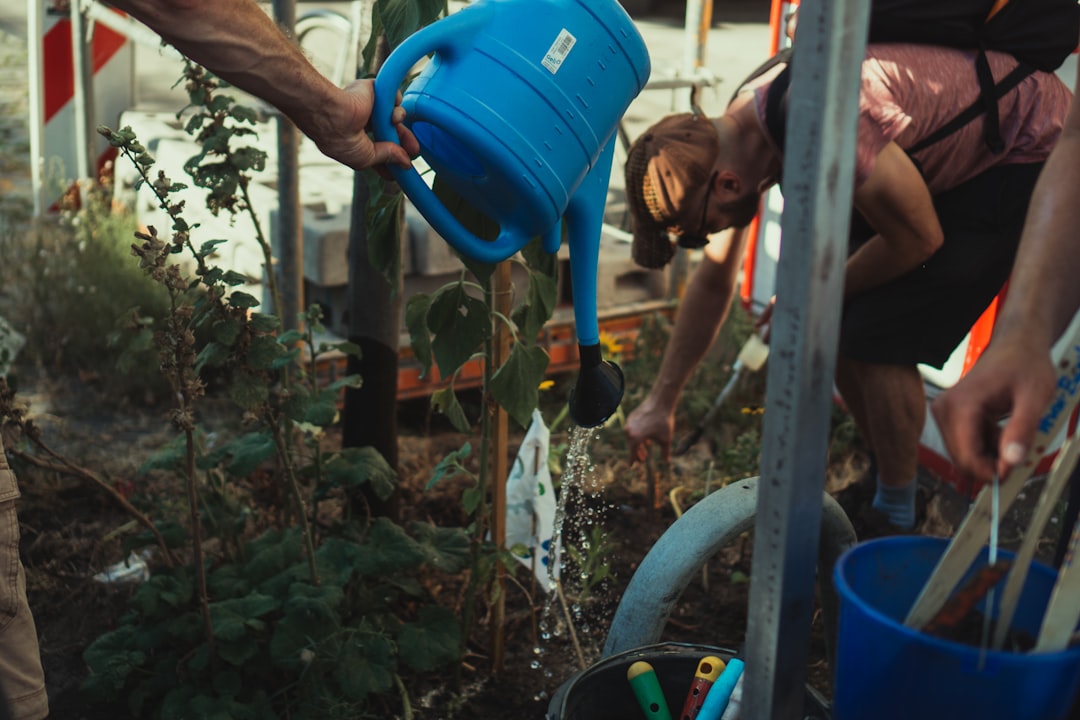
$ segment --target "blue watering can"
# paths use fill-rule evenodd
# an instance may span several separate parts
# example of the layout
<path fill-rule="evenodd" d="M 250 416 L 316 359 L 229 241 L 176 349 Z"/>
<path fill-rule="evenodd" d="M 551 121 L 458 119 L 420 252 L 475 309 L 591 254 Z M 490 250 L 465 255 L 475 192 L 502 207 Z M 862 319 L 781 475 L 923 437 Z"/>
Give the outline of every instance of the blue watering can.
<path fill-rule="evenodd" d="M 581 427 L 599 426 L 617 409 L 625 382 L 617 365 L 601 357 L 596 301 L 596 278 L 602 221 L 619 119 L 647 82 L 651 67 L 645 43 L 617 0 L 480 0 L 408 37 L 388 58 L 375 81 L 374 135 L 380 140 L 397 140 L 390 118 L 396 95 L 409 71 L 423 56 L 434 55 L 402 95 L 405 123 L 418 139 L 424 161 L 468 203 L 500 226 L 496 240 L 482 240 L 466 229 L 439 200 L 414 168 L 389 167 L 408 197 L 435 230 L 461 254 L 478 261 L 493 263 L 506 260 L 538 235 L 548 253 L 558 252 L 565 217 L 569 248 L 580 373 L 570 399 L 570 415 Z"/>

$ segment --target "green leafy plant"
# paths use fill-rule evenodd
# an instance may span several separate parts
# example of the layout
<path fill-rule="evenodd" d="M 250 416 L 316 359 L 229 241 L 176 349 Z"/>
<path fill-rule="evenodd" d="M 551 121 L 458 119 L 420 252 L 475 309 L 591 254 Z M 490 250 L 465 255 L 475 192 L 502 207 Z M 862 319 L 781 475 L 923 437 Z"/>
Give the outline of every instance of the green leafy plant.
<path fill-rule="evenodd" d="M 193 711 L 208 717 L 303 718 L 384 716 L 395 706 L 412 715 L 404 678 L 457 660 L 462 646 L 460 625 L 450 610 L 439 605 L 420 580 L 425 574 L 462 572 L 470 551 L 464 530 L 415 523 L 404 529 L 385 518 L 352 517 L 346 501 L 341 519 L 317 532 L 312 513 L 320 502 L 350 495 L 365 485 L 384 498 L 397 483 L 392 470 L 371 447 L 325 452 L 322 441 L 326 428 L 337 421 L 336 402 L 341 388 L 360 381 L 350 376 L 319 387 L 311 359 L 324 349 L 314 339 L 321 330 L 319 310 L 312 308 L 303 319 L 304 330 L 284 331 L 277 314 L 259 314 L 257 300 L 237 288 L 245 279 L 210 262 L 223 238 L 196 244 L 181 205 L 169 197 L 184 186 L 151 169 L 155 161 L 129 130 L 101 131 L 138 168 L 173 221 L 171 240 L 163 241 L 151 227 L 132 248 L 143 270 L 165 291 L 170 312 L 154 336 L 160 365 L 178 400 L 171 416 L 180 436 L 148 462 L 144 470 L 175 472 L 187 485 L 187 526 L 167 519 L 169 544 L 178 549 L 187 542 L 189 562 L 157 571 L 136 593 L 118 628 L 95 641 L 83 655 L 92 672 L 84 687 L 92 699 L 124 699 L 137 717 L 187 717 Z M 257 151 L 232 145 L 250 134 L 251 115 L 239 109 L 200 68 L 189 66 L 185 76 L 194 114 L 186 124 L 203 148 L 185 167 L 196 183 L 210 190 L 209 206 L 219 212 L 251 210 L 244 194 L 248 170 L 258 165 Z M 209 449 L 195 420 L 209 370 L 226 378 L 226 392 L 244 413 L 248 430 Z M 251 540 L 244 481 L 259 473 L 269 474 L 287 499 L 282 526 L 265 528 Z M 186 276 L 180 254 L 191 257 L 194 276 Z M 195 347 L 196 330 L 209 336 L 205 346 Z M 257 230 L 268 263 L 271 253 Z M 356 352 L 347 342 L 334 349 Z"/>
<path fill-rule="evenodd" d="M 616 547 L 602 527 L 596 525 L 592 525 L 587 536 L 581 537 L 577 543 L 568 542 L 565 546 L 565 551 L 578 571 L 581 582 L 577 595 L 578 602 L 585 602 L 604 582 L 613 576 L 609 560 Z"/>
<path fill-rule="evenodd" d="M 130 262 L 131 237 L 137 226 L 133 215 L 114 209 L 109 185 L 87 186 L 80 204 L 73 204 L 70 194 L 56 214 L 32 223 L 19 223 L 3 230 L 0 240 L 0 285 L 21 289 L 3 298 L 3 314 L 27 339 L 22 353 L 28 366 L 37 364 L 80 373 L 84 379 L 98 381 L 113 398 L 162 397 L 166 389 L 153 363 L 154 351 L 149 341 L 153 326 L 164 318 L 168 308 L 155 283 Z"/>

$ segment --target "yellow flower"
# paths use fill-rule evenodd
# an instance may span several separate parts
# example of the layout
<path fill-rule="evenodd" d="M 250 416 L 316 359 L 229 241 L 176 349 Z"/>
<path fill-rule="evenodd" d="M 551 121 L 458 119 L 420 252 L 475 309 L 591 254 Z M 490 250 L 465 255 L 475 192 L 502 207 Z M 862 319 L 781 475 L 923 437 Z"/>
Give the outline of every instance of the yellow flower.
<path fill-rule="evenodd" d="M 601 331 L 599 341 L 608 356 L 619 354 L 623 349 L 623 347 L 620 343 L 618 338 L 609 332 L 602 332 Z"/>
<path fill-rule="evenodd" d="M 539 384 L 538 389 L 541 391 L 550 390 L 554 385 L 554 380 L 544 380 Z"/>

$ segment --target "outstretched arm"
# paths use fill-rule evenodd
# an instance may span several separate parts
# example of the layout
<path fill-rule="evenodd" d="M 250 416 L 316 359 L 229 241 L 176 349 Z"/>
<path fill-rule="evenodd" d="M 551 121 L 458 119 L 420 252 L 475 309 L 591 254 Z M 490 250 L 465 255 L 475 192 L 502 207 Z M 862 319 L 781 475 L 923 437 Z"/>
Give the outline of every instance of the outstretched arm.
<path fill-rule="evenodd" d="M 664 353 L 658 375 L 647 397 L 629 416 L 625 426 L 632 461 L 645 459 L 649 443 L 655 442 L 668 458 L 674 431 L 674 413 L 680 395 L 694 370 L 711 346 L 728 313 L 735 290 L 735 283 L 746 246 L 748 232 L 745 228 L 728 230 L 705 246 L 705 257 L 695 270 L 678 309 L 673 332 Z"/>
<path fill-rule="evenodd" d="M 140 20 L 184 54 L 233 85 L 277 107 L 328 156 L 358 170 L 390 162 L 405 166 L 418 151 L 415 138 L 399 124 L 398 129 L 403 146 L 389 142 L 373 143 L 365 132 L 373 106 L 373 83 L 369 80 L 355 82 L 344 89 L 337 87 L 317 71 L 294 42 L 283 34 L 268 15 L 252 0 L 107 0 L 110 4 Z M 403 118 L 403 112 L 397 107 L 394 120 L 398 124 Z"/>
<path fill-rule="evenodd" d="M 1002 476 L 1025 457 L 1057 383 L 1048 352 L 1080 306 L 1080 180 L 1080 101 L 1073 100 L 1061 138 L 1047 161 L 1033 193 L 1006 300 L 990 344 L 971 371 L 955 386 L 937 398 L 931 408 L 955 465 L 979 480 L 989 480 L 995 471 Z M 1009 418 L 1000 434 L 997 422 L 1008 414 Z M 1075 91 L 1080 94 L 1080 78 Z"/>

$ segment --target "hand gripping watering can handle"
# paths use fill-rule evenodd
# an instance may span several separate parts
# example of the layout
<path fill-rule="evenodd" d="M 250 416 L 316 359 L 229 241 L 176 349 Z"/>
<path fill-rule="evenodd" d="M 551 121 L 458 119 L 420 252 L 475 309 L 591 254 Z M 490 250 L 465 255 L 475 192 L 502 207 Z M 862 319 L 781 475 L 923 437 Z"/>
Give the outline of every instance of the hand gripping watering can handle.
<path fill-rule="evenodd" d="M 474 35 L 488 24 L 490 12 L 495 5 L 489 3 L 471 6 L 422 29 L 405 40 L 388 57 L 375 80 L 372 126 L 376 140 L 398 142 L 397 134 L 390 120 L 398 92 L 409 70 L 423 57 L 432 53 L 439 53 L 443 61 L 453 62 L 455 53 L 469 51 Z M 388 169 L 411 201 L 437 232 L 454 248 L 474 260 L 490 263 L 500 262 L 520 250 L 531 238 L 504 227 L 494 241 L 483 241 L 464 227 L 442 203 L 413 167 L 404 168 L 389 164 Z"/>

